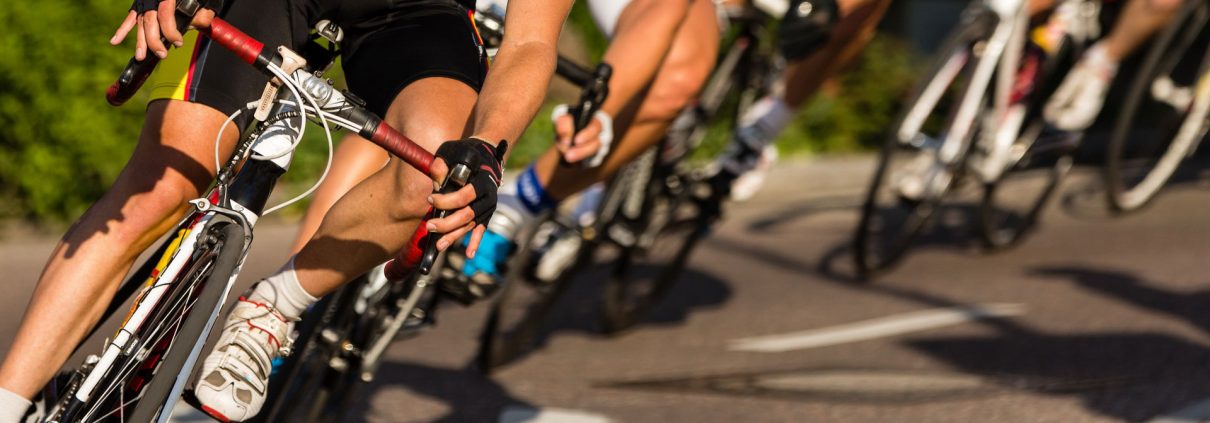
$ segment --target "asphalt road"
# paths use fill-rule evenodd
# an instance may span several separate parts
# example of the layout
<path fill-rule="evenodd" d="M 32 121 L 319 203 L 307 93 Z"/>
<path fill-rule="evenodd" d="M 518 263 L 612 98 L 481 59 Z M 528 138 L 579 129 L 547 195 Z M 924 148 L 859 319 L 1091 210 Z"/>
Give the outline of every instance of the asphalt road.
<path fill-rule="evenodd" d="M 751 201 L 731 207 L 729 217 L 696 253 L 689 269 L 669 297 L 639 328 L 619 336 L 606 338 L 597 331 L 596 284 L 582 279 L 554 320 L 558 322 L 542 348 L 491 378 L 483 378 L 469 365 L 486 307 L 444 307 L 437 327 L 392 347 L 378 379 L 366 390 L 350 421 L 396 422 L 411 421 L 478 422 L 510 421 L 627 422 L 993 422 L 1200 421 L 1210 418 L 1210 325 L 1210 189 L 1195 176 L 1172 186 L 1153 207 L 1140 214 L 1115 219 L 1106 215 L 1094 175 L 1084 169 L 1069 179 L 1059 200 L 1048 211 L 1039 232 L 1018 249 L 994 255 L 981 254 L 969 233 L 970 204 L 960 204 L 945 211 L 939 233 L 917 248 L 900 268 L 871 284 L 853 282 L 846 248 L 856 217 L 855 208 L 872 162 L 867 156 L 788 164 L 777 168 L 767 189 Z M 52 244 L 45 239 L 0 244 L 0 316 L 0 346 L 6 350 L 42 262 Z M 288 225 L 263 226 L 246 275 L 256 277 L 279 265 L 293 231 Z"/>

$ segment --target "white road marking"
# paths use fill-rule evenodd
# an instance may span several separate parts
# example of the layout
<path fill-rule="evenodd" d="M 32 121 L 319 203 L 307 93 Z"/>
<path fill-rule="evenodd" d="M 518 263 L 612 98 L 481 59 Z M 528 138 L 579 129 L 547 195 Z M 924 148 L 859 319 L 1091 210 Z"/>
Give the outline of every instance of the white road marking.
<path fill-rule="evenodd" d="M 780 352 L 821 347 L 867 340 L 919 331 L 985 319 L 1015 316 L 1025 313 L 1024 304 L 996 303 L 963 307 L 957 307 L 927 310 L 879 318 L 831 327 L 781 334 L 738 339 L 730 341 L 728 349 L 732 351 L 771 352 Z"/>
<path fill-rule="evenodd" d="M 1179 410 L 1152 419 L 1147 423 L 1193 423 L 1210 422 L 1210 399 L 1206 399 L 1186 406 Z"/>
<path fill-rule="evenodd" d="M 523 406 L 509 406 L 504 408 L 499 417 L 498 423 L 610 423 L 610 419 L 604 416 L 583 411 L 552 408 L 541 408 L 537 409 Z"/>

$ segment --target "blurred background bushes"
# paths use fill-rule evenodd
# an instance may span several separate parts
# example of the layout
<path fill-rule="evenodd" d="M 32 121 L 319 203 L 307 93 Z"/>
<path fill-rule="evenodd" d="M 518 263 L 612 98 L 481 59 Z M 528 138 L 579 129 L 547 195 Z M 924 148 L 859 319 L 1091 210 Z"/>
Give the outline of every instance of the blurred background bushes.
<path fill-rule="evenodd" d="M 0 22 L 11 34 L 0 39 L 0 194 L 8 200 L 0 203 L 0 218 L 16 218 L 41 225 L 65 222 L 82 213 L 114 180 L 132 151 L 141 126 L 146 99 L 144 92 L 119 109 L 106 104 L 103 93 L 131 56 L 133 41 L 114 48 L 107 41 L 128 10 L 129 0 L 47 0 L 34 2 L 5 2 L 0 7 Z M 915 61 L 904 43 L 887 36 L 879 36 L 853 68 L 846 72 L 808 105 L 778 143 L 783 152 L 794 154 L 862 151 L 878 144 L 883 129 L 893 117 L 900 97 L 911 85 Z M 313 127 L 298 153 L 280 197 L 305 190 L 322 171 L 327 152 L 320 132 Z M 543 109 L 517 146 L 509 165 L 521 167 L 551 144 L 552 128 L 548 118 L 553 101 Z M 569 24 L 575 39 L 584 48 L 579 56 L 598 61 L 608 42 L 596 29 L 582 2 L 577 2 Z M 702 153 L 709 154 L 720 149 L 731 131 L 726 123 L 717 125 Z"/>

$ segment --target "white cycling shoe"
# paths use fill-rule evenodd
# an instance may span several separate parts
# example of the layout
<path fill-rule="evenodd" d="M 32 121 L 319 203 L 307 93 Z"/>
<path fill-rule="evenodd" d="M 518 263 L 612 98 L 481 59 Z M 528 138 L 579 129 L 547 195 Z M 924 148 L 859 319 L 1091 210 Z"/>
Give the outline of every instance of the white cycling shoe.
<path fill-rule="evenodd" d="M 1107 56 L 1104 46 L 1098 43 L 1088 51 L 1068 74 L 1044 107 L 1044 114 L 1048 122 L 1059 129 L 1067 131 L 1082 131 L 1093 124 L 1101 111 L 1110 87 L 1118 69 L 1118 63 Z"/>
<path fill-rule="evenodd" d="M 753 167 L 739 175 L 733 183 L 731 188 L 730 199 L 734 201 L 741 202 L 747 201 L 756 195 L 764 185 L 768 176 L 779 156 L 778 151 L 775 145 L 769 144 L 763 148 Z"/>
<path fill-rule="evenodd" d="M 204 361 L 201 375 L 194 388 L 194 393 L 202 407 L 202 411 L 221 421 L 243 421 L 256 415 L 264 405 L 273 359 L 289 354 L 291 343 L 290 335 L 294 324 L 268 304 L 249 301 L 241 297 L 229 315 L 216 347 Z"/>

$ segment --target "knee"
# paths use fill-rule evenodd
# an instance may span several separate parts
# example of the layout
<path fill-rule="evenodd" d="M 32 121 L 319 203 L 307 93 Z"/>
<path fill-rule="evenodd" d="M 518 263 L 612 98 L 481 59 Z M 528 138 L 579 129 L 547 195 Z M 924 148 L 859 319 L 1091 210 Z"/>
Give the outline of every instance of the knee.
<path fill-rule="evenodd" d="M 192 184 L 182 178 L 167 177 L 158 181 L 145 190 L 133 189 L 120 181 L 106 196 L 106 201 L 100 202 L 90 210 L 88 218 L 112 220 L 111 228 L 117 236 L 126 241 L 133 242 L 152 234 L 155 230 L 176 219 L 185 211 L 186 202 L 196 196 L 196 190 Z M 115 215 L 120 217 L 111 219 Z"/>
<path fill-rule="evenodd" d="M 654 21 L 646 21 L 649 19 L 661 22 L 667 22 L 671 25 L 679 24 L 688 15 L 692 1 L 690 0 L 633 0 L 625 7 L 619 25 L 635 18 L 642 19 L 648 24 Z"/>
<path fill-rule="evenodd" d="M 394 176 L 393 193 L 383 193 L 390 196 L 388 203 L 387 212 L 392 221 L 396 222 L 420 219 L 427 213 L 430 207 L 426 199 L 433 193 L 433 182 L 424 174 L 404 164 L 398 160 L 392 160 L 389 171 L 393 172 Z"/>
<path fill-rule="evenodd" d="M 695 99 L 708 74 L 708 65 L 704 71 L 697 65 L 666 67 L 650 89 L 638 113 L 637 120 L 652 121 L 669 121 L 673 119 L 687 106 Z"/>

